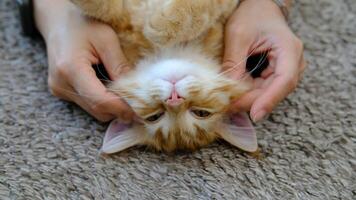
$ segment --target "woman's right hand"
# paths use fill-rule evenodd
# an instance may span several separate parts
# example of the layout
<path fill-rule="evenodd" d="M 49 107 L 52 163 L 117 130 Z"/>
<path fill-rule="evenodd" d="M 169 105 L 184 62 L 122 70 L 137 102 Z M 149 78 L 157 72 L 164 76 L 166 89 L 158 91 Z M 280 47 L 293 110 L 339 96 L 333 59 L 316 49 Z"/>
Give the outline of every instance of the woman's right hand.
<path fill-rule="evenodd" d="M 85 18 L 75 6 L 67 0 L 58 0 L 54 2 L 51 0 L 34 0 L 36 24 L 46 42 L 47 47 L 49 68 L 48 81 L 49 87 L 53 95 L 65 100 L 74 102 L 100 121 L 108 121 L 118 117 L 127 121 L 131 120 L 134 114 L 130 107 L 117 96 L 107 90 L 97 77 L 92 65 L 102 62 L 107 70 L 111 80 L 116 80 L 125 67 L 128 67 L 128 63 L 122 51 L 116 34 L 110 26 L 90 19 Z"/>

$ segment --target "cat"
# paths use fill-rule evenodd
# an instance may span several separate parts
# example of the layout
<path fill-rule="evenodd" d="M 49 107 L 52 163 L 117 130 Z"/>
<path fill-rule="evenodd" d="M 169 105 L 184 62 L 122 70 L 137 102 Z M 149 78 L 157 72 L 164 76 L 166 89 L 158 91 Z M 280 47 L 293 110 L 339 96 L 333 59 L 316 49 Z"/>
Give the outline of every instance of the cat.
<path fill-rule="evenodd" d="M 228 18 L 238 5 L 239 0 L 90 0 L 70 0 L 75 4 L 88 16 L 108 24 L 117 32 L 123 51 L 129 62 L 134 67 L 107 88 L 115 93 L 129 104 L 138 116 L 134 122 L 127 124 L 118 119 L 111 122 L 106 132 L 102 147 L 102 152 L 108 154 L 118 152 L 136 145 L 145 145 L 159 151 L 171 152 L 178 149 L 193 150 L 203 147 L 220 138 L 245 151 L 252 152 L 257 151 L 257 143 L 256 134 L 246 113 L 229 114 L 228 109 L 230 104 L 250 89 L 251 86 L 248 81 L 230 79 L 220 72 L 222 59 L 224 26 Z"/>

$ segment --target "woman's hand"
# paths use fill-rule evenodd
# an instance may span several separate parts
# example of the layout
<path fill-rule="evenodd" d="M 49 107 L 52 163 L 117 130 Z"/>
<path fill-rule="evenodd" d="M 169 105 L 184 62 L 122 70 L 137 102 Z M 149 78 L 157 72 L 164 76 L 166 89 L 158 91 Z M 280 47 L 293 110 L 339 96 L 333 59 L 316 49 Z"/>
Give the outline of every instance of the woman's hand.
<path fill-rule="evenodd" d="M 129 106 L 122 101 L 115 95 L 109 92 L 96 76 L 91 64 L 96 64 L 102 61 L 112 81 L 118 78 L 123 68 L 129 66 L 121 49 L 116 33 L 108 25 L 88 19 L 82 16 L 79 10 L 67 0 L 35 0 L 35 13 L 36 23 L 46 42 L 48 55 L 49 67 L 48 83 L 51 91 L 54 95 L 62 99 L 75 102 L 100 121 L 108 121 L 116 117 L 126 120 L 131 120 L 133 113 Z"/>
<path fill-rule="evenodd" d="M 250 110 L 251 117 L 255 122 L 260 120 L 267 116 L 277 104 L 296 88 L 298 82 L 301 77 L 305 67 L 305 62 L 303 56 L 303 45 L 300 39 L 296 37 L 288 26 L 281 10 L 272 0 L 244 0 L 229 20 L 226 27 L 225 44 L 226 44 L 224 58 L 223 69 L 230 71 L 229 75 L 236 79 L 241 78 L 245 72 L 246 60 L 249 55 L 268 51 L 269 66 L 263 72 L 260 77 L 253 80 L 253 89 L 232 105 L 232 110 Z"/>

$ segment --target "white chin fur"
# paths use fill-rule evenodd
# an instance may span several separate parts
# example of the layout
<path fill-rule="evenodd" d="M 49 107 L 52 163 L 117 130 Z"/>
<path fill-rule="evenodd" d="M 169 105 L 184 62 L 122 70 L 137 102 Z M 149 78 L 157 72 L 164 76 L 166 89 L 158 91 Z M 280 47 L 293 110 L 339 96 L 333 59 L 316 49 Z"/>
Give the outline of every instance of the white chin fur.
<path fill-rule="evenodd" d="M 207 76 L 217 74 L 220 68 L 218 62 L 204 55 L 199 48 L 195 47 L 174 47 L 170 48 L 164 49 L 157 53 L 153 56 L 148 55 L 145 59 L 139 62 L 137 66 L 139 73 L 147 77 L 154 78 L 160 78 L 166 80 L 170 78 L 174 78 L 179 79 L 185 76 L 191 75 L 196 76 Z"/>
<path fill-rule="evenodd" d="M 208 81 L 215 78 L 220 69 L 218 62 L 211 58 L 206 57 L 197 47 L 173 47 L 162 50 L 160 53 L 155 53 L 154 56 L 147 55 L 145 59 L 141 60 L 137 65 L 136 69 L 132 74 L 127 77 L 127 80 L 135 80 L 135 82 L 139 84 L 142 91 L 151 91 L 155 88 L 160 88 L 162 94 L 160 95 L 162 99 L 166 99 L 172 90 L 171 80 L 182 80 L 176 84 L 177 91 L 183 98 L 186 94 L 186 88 L 194 84 L 199 84 L 203 83 L 205 87 L 209 87 L 209 84 L 213 81 Z"/>

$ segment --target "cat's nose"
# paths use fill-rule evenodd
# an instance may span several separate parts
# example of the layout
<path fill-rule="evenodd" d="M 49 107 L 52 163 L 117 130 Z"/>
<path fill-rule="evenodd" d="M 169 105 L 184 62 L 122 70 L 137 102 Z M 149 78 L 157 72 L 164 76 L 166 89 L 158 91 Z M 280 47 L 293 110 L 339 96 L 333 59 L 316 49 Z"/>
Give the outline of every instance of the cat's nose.
<path fill-rule="evenodd" d="M 166 101 L 166 103 L 168 106 L 175 107 L 180 105 L 184 102 L 184 98 L 180 96 L 179 95 L 176 90 L 175 87 L 174 85 L 170 96 Z"/>

